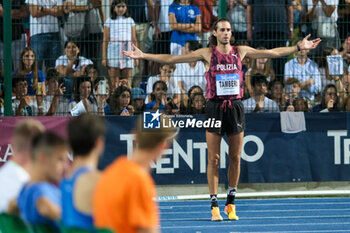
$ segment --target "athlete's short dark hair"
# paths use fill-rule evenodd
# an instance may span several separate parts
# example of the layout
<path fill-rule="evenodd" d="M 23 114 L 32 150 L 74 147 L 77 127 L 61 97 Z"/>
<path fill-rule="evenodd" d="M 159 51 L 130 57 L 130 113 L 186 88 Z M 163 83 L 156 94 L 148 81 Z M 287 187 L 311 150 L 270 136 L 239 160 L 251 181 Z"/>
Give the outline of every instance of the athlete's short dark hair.
<path fill-rule="evenodd" d="M 74 156 L 87 156 L 91 152 L 95 145 L 96 140 L 99 138 L 104 137 L 106 130 L 105 121 L 100 117 L 95 115 L 83 114 L 77 117 L 70 120 L 68 127 L 68 133 L 69 143 Z"/>
<path fill-rule="evenodd" d="M 34 161 L 40 152 L 41 153 L 45 153 L 45 155 L 50 156 L 53 150 L 54 149 L 58 147 L 66 147 L 68 146 L 66 142 L 62 137 L 51 131 L 46 131 L 40 134 L 39 134 L 33 138 L 32 143 L 31 154 Z"/>

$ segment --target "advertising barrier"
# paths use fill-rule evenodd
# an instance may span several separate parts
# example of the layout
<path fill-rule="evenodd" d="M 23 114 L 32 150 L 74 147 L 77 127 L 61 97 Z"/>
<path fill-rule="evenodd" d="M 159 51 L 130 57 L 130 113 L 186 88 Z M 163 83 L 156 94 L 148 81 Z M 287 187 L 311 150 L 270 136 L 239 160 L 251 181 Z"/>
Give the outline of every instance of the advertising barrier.
<path fill-rule="evenodd" d="M 350 181 L 350 136 L 348 122 L 349 113 L 328 113 L 324 114 L 306 113 L 305 118 L 306 130 L 299 133 L 281 133 L 281 119 L 280 114 L 246 114 L 246 120 L 247 124 L 243 145 L 241 164 L 241 173 L 240 182 L 246 183 L 267 182 L 294 182 L 317 181 Z M 168 184 L 206 184 L 207 147 L 205 140 L 205 128 L 181 128 L 178 137 L 173 140 L 173 144 L 165 151 L 163 157 L 151 164 L 153 170 L 152 174 L 157 184 L 163 185 Z M 107 124 L 106 150 L 100 160 L 99 168 L 102 169 L 109 165 L 115 158 L 121 155 L 131 155 L 134 144 L 134 136 L 131 132 L 137 117 L 130 117 L 112 116 L 105 117 Z M 19 118 L 0 118 L 0 163 L 6 161 L 11 155 L 10 140 L 14 126 Z M 64 136 L 68 118 L 60 117 L 39 117 L 46 127 L 55 130 Z M 221 143 L 221 153 L 219 169 L 220 175 L 220 183 L 225 183 L 228 164 L 228 146 L 226 136 Z M 184 118 L 175 116 L 177 124 L 186 124 L 188 117 Z M 201 121 L 205 124 L 204 116 L 194 116 L 189 121 Z"/>

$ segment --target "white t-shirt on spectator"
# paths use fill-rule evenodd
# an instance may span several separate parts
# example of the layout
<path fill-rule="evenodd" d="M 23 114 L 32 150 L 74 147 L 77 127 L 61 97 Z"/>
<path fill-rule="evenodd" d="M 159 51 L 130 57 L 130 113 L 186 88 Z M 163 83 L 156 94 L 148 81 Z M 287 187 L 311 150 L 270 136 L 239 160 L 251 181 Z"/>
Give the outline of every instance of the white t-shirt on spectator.
<path fill-rule="evenodd" d="M 166 81 L 168 90 L 167 91 L 168 97 L 173 98 L 173 95 L 176 94 L 181 94 L 181 91 L 178 85 L 178 81 L 176 78 L 176 77 L 171 76 L 167 83 Z M 153 92 L 153 85 L 156 81 L 160 80 L 158 75 L 155 76 L 151 76 L 148 78 L 147 85 L 147 94 L 152 94 L 151 93 Z M 148 99 L 148 95 L 147 95 L 145 101 L 146 104 L 152 101 Z"/>
<path fill-rule="evenodd" d="M 131 41 L 132 39 L 132 27 L 136 25 L 135 24 L 134 20 L 130 17 L 126 18 L 123 16 L 118 16 L 114 19 L 108 18 L 105 23 L 104 26 L 109 28 L 110 30 L 110 40 L 111 42 L 116 41 Z"/>
<path fill-rule="evenodd" d="M 21 116 L 37 116 L 38 114 L 37 101 L 35 98 L 31 100 L 29 104 L 25 106 L 22 110 L 22 112 Z M 12 114 L 15 115 L 16 115 L 16 112 L 20 104 L 20 100 L 16 99 L 13 99 L 12 102 Z"/>
<path fill-rule="evenodd" d="M 74 107 L 70 105 L 72 105 L 72 101 L 71 100 L 66 98 L 62 96 L 60 96 L 58 106 L 57 106 L 55 115 L 58 116 L 71 116 L 71 112 L 70 114 L 71 108 Z"/>
<path fill-rule="evenodd" d="M 312 27 L 313 29 L 317 29 L 318 17 L 319 16 L 327 17 L 322 8 L 322 4 L 321 1 L 319 1 L 316 7 L 316 15 L 315 19 L 313 19 L 312 23 Z M 325 0 L 326 5 L 331 5 L 336 6 L 336 7 L 331 16 L 334 20 L 336 22 L 338 18 L 338 8 L 339 0 Z M 307 0 L 307 9 L 310 10 L 313 8 L 313 1 L 311 0 Z"/>
<path fill-rule="evenodd" d="M 4 164 L 0 169 L 0 187 L 4 191 L 0 192 L 0 213 L 3 212 L 7 211 L 8 206 L 11 201 L 17 198 L 24 184 L 29 181 L 30 177 L 27 171 L 22 168 L 21 166 L 14 162 L 10 160 Z"/>
<path fill-rule="evenodd" d="M 173 74 L 174 77 L 179 81 L 183 81 L 184 89 L 187 93 L 192 86 L 196 85 L 201 87 L 204 92 L 206 91 L 207 82 L 204 75 L 206 71 L 204 63 L 200 61 L 198 61 L 193 69 L 189 64 L 190 63 L 180 63 L 176 65 L 176 68 Z"/>
<path fill-rule="evenodd" d="M 33 36 L 37 34 L 59 32 L 59 27 L 58 18 L 54 16 L 50 15 L 45 16 L 41 17 L 34 17 L 30 14 L 30 36 Z M 34 5 L 39 6 L 39 8 L 42 6 L 46 8 L 52 8 L 55 6 L 62 6 L 64 1 L 60 0 L 26 0 L 26 4 L 29 5 Z"/>
<path fill-rule="evenodd" d="M 81 71 L 83 66 L 90 65 L 88 64 L 93 64 L 93 62 L 91 60 L 81 56 L 79 56 L 79 63 L 77 67 L 74 63 L 72 67 L 72 68 L 74 72 Z M 61 65 L 63 65 L 65 68 L 68 65 L 69 61 L 68 57 L 66 55 L 62 55 L 56 60 L 55 67 L 56 68 Z"/>
<path fill-rule="evenodd" d="M 158 0 L 159 3 L 160 1 L 160 9 L 158 23 L 159 28 L 161 32 L 167 32 L 171 31 L 171 28 L 169 22 L 169 4 L 170 6 L 173 2 L 173 0 Z"/>
<path fill-rule="evenodd" d="M 42 102 L 43 108 L 43 113 L 46 114 L 50 108 L 52 101 L 54 97 L 54 95 L 45 95 L 43 98 L 43 104 Z"/>
<path fill-rule="evenodd" d="M 274 101 L 266 97 L 265 96 L 263 104 L 264 106 L 257 112 L 266 113 L 280 112 L 278 104 Z M 248 99 L 242 101 L 244 108 L 244 112 L 247 113 L 252 113 L 256 107 L 256 103 L 257 104 L 254 98 L 252 97 Z"/>

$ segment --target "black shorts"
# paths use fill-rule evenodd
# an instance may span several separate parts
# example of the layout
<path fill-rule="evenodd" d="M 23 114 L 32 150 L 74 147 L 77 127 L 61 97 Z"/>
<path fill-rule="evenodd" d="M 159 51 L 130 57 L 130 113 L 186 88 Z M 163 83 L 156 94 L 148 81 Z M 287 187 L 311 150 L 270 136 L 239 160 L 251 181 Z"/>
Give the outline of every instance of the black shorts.
<path fill-rule="evenodd" d="M 221 135 L 227 134 L 228 135 L 245 131 L 245 120 L 244 107 L 241 100 L 227 100 L 231 102 L 231 108 L 227 101 L 224 105 L 222 100 L 209 100 L 206 105 L 206 119 L 213 118 L 216 120 L 221 120 L 221 128 L 207 128 L 208 132 L 212 132 Z"/>

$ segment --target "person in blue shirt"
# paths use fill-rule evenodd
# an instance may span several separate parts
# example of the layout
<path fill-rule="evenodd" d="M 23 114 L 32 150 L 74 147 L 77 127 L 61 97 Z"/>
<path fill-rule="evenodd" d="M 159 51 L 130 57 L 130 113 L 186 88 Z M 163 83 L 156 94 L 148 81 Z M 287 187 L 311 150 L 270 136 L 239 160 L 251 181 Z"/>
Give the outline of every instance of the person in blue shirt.
<path fill-rule="evenodd" d="M 160 80 L 158 81 L 156 81 L 153 85 L 153 91 L 151 95 L 151 100 L 153 101 L 145 105 L 145 111 L 155 111 L 159 109 L 160 111 L 164 111 L 166 105 L 168 101 L 167 100 L 167 86 L 165 82 Z"/>
<path fill-rule="evenodd" d="M 47 131 L 33 138 L 31 152 L 33 160 L 30 175 L 30 180 L 22 189 L 17 199 L 17 204 L 20 214 L 23 219 L 31 224 L 48 224 L 57 227 L 57 223 L 61 218 L 61 192 L 56 186 L 62 178 L 67 164 L 67 145 L 64 139 L 52 132 Z"/>
<path fill-rule="evenodd" d="M 301 50 L 296 53 L 296 58 L 289 61 L 285 64 L 284 73 L 284 81 L 286 81 L 290 78 L 295 78 L 299 80 L 301 89 L 300 93 L 300 97 L 306 97 L 313 101 L 315 100 L 315 95 L 320 93 L 322 90 L 322 85 L 320 72 L 317 63 L 308 58 L 307 56 L 310 50 Z"/>
<path fill-rule="evenodd" d="M 42 71 L 38 69 L 37 64 L 35 51 L 32 49 L 28 47 L 27 47 L 22 50 L 20 58 L 19 66 L 19 70 L 14 72 L 27 76 L 28 82 L 28 94 L 26 95 L 38 95 L 45 94 L 45 75 Z"/>
<path fill-rule="evenodd" d="M 170 50 L 172 55 L 182 55 L 182 48 L 185 46 L 186 42 L 192 40 L 197 41 L 196 33 L 202 32 L 201 16 L 200 12 L 197 6 L 193 5 L 191 0 L 175 0 L 169 7 L 169 23 L 172 30 L 171 39 Z"/>
<path fill-rule="evenodd" d="M 65 227 L 75 227 L 90 230 L 94 229 L 92 214 L 92 196 L 95 185 L 100 177 L 100 173 L 97 169 L 98 161 L 103 152 L 105 143 L 105 137 L 106 127 L 103 119 L 95 115 L 83 114 L 69 121 L 68 130 L 68 140 L 74 156 L 74 160 L 70 171 L 67 176 L 63 179 L 60 185 L 60 189 L 62 193 L 62 221 Z"/>

